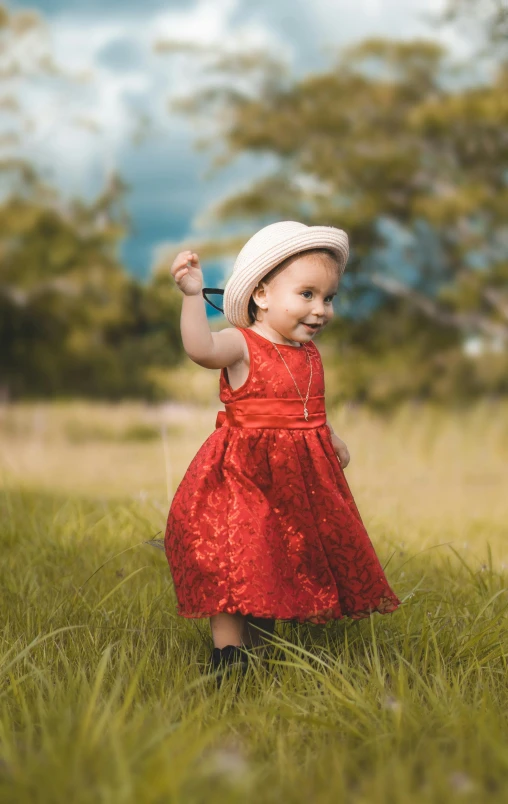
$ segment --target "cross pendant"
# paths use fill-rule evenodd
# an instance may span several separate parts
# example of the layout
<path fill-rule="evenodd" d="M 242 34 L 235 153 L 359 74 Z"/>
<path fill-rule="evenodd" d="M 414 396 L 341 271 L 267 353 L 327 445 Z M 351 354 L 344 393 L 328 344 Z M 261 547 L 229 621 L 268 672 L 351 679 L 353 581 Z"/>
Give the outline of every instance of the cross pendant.
<path fill-rule="evenodd" d="M 304 407 L 304 416 L 305 420 L 308 420 L 308 411 L 306 407 Z"/>

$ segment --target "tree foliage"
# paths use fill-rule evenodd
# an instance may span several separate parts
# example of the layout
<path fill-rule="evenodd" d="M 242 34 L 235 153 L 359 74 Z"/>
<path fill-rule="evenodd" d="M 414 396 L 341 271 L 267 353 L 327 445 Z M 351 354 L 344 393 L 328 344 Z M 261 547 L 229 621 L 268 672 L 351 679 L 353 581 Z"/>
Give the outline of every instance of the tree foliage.
<path fill-rule="evenodd" d="M 292 79 L 283 63 L 277 73 L 270 58 L 263 79 L 245 80 L 252 66 L 247 58 L 243 75 L 234 59 L 235 75 L 228 60 L 221 57 L 206 72 L 217 77 L 191 96 L 178 100 L 177 108 L 208 126 L 210 145 L 222 143 L 214 161 L 219 167 L 243 154 L 270 156 L 275 167 L 216 205 L 211 212 L 218 222 L 248 221 L 251 232 L 260 225 L 282 218 L 345 228 L 353 248 L 341 289 L 343 308 L 353 314 L 347 322 L 337 319 L 324 337 L 342 350 L 343 394 L 388 405 L 401 396 L 471 398 L 487 391 L 496 395 L 508 391 L 508 250 L 506 216 L 508 205 L 508 67 L 501 61 L 489 84 L 468 84 L 468 66 L 454 63 L 442 45 L 423 39 L 410 41 L 369 39 L 341 53 L 331 70 Z M 383 221 L 396 226 L 410 241 L 400 265 L 387 258 Z M 246 237 L 224 238 L 223 253 L 233 251 Z M 203 243 L 202 250 L 218 253 L 220 242 Z M 482 356 L 471 357 L 470 344 L 480 342 Z M 257 76 L 263 63 L 257 58 Z M 369 315 L 357 315 L 365 307 Z"/>
<path fill-rule="evenodd" d="M 181 98 L 175 107 L 196 120 L 200 146 L 212 145 L 212 164 L 217 170 L 243 154 L 264 157 L 273 166 L 209 210 L 212 220 L 235 228 L 235 234 L 191 244 L 204 258 L 235 254 L 256 227 L 283 218 L 344 228 L 350 236 L 351 256 L 341 286 L 338 315 L 323 335 L 324 356 L 329 362 L 330 400 L 350 398 L 385 408 L 406 397 L 467 401 L 483 394 L 506 394 L 508 390 L 508 99 L 508 64 L 503 54 L 504 6 L 489 0 L 450 0 L 445 21 L 467 20 L 473 8 L 485 10 L 484 35 L 500 55 L 487 81 L 473 84 L 468 64 L 454 63 L 444 47 L 427 38 L 410 41 L 369 39 L 342 52 L 326 71 L 297 78 L 279 58 L 261 51 L 242 52 L 192 45 L 191 55 L 204 63 L 203 80 L 193 96 Z M 55 188 L 44 181 L 23 146 L 23 137 L 36 123 L 11 84 L 41 76 L 76 82 L 54 61 L 43 20 L 32 12 L 9 12 L 0 5 L 0 107 L 7 122 L 0 134 L 0 322 L 2 386 L 9 395 L 78 394 L 162 396 L 161 373 L 183 357 L 178 321 L 180 295 L 168 275 L 159 274 L 143 285 L 127 275 L 117 254 L 130 224 L 123 202 L 128 188 L 114 171 L 96 200 L 63 202 Z M 155 47 L 160 54 L 189 50 L 187 45 L 161 41 Z"/>
<path fill-rule="evenodd" d="M 7 234 L 3 242 L 0 263 L 0 340 L 2 344 L 0 362 L 3 391 L 10 396 L 73 394 L 119 398 L 126 395 L 154 398 L 163 393 L 153 378 L 153 367 L 169 367 L 179 362 L 182 352 L 178 323 L 180 298 L 168 278 L 156 277 L 145 286 L 126 273 L 115 252 L 124 230 L 107 214 L 118 206 L 118 195 L 125 191 L 120 183 L 88 207 L 81 202 L 62 210 L 17 196 L 10 197 L 0 208 L 0 225 Z"/>
<path fill-rule="evenodd" d="M 8 93 L 13 76 L 19 81 L 31 76 L 63 76 L 62 70 L 53 62 L 43 21 L 31 12 L 10 13 L 0 6 L 0 49 L 4 71 L 0 80 L 4 93 L 0 104 L 13 118 L 1 144 L 0 177 L 2 196 L 0 203 L 0 387 L 4 397 L 74 394 L 109 397 L 140 396 L 155 398 L 165 395 L 154 369 L 166 370 L 180 361 L 183 353 L 178 325 L 180 297 L 169 277 L 156 276 L 146 285 L 127 275 L 117 253 L 130 225 L 124 202 L 129 187 L 112 171 L 102 192 L 89 204 L 77 199 L 64 203 L 56 189 L 46 182 L 24 151 L 23 132 L 30 128 L 29 112 Z M 25 40 L 30 35 L 30 48 Z"/>

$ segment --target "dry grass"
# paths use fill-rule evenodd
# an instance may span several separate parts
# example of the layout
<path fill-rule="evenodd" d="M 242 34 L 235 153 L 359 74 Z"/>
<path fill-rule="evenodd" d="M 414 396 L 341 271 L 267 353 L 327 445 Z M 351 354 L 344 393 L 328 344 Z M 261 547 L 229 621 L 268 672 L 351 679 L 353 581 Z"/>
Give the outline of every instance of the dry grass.
<path fill-rule="evenodd" d="M 490 542 L 496 562 L 508 565 L 505 523 L 508 519 L 508 404 L 483 404 L 469 411 L 448 413 L 428 407 L 403 407 L 387 419 L 361 409 L 344 408 L 327 412 L 337 433 L 347 442 L 352 458 L 345 474 L 374 540 L 378 534 L 412 548 L 427 548 L 446 540 L 484 555 L 485 542 Z M 56 404 L 27 404 L 3 408 L 0 414 L 1 471 L 8 486 L 104 498 L 123 497 L 153 500 L 159 507 L 166 508 L 192 457 L 214 429 L 216 413 L 222 404 L 206 408 L 176 403 L 156 407 L 137 404 L 108 405 L 76 402 Z"/>

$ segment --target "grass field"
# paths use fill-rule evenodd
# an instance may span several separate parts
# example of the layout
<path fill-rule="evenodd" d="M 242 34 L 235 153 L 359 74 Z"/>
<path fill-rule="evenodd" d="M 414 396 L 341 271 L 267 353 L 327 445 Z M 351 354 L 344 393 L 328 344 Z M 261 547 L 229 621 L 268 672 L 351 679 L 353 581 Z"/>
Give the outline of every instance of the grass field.
<path fill-rule="evenodd" d="M 360 621 L 338 621 L 322 626 L 278 624 L 275 641 L 283 649 L 264 662 L 255 659 L 244 680 L 233 678 L 219 690 L 203 670 L 211 645 L 208 622 L 177 618 L 170 574 L 163 554 L 144 543 L 163 529 L 169 502 L 189 461 L 214 427 L 216 408 L 117 406 L 64 403 L 5 407 L 0 412 L 2 491 L 1 501 L 0 606 L 3 627 L 0 649 L 0 802 L 115 802 L 345 802 L 383 804 L 438 802 L 506 802 L 508 798 L 507 574 L 508 558 L 508 404 L 484 404 L 468 412 L 443 412 L 422 406 L 402 408 L 387 420 L 350 408 L 328 412 L 336 430 L 349 445 L 352 460 L 346 474 L 372 540 L 403 606 L 392 615 Z"/>

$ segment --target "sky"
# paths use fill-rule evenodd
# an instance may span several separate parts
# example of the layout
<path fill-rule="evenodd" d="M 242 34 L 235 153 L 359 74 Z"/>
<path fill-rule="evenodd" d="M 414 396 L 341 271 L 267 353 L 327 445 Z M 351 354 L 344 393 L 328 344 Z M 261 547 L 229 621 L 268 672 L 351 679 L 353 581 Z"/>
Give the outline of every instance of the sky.
<path fill-rule="evenodd" d="M 141 278 L 149 276 L 158 254 L 179 241 L 208 234 L 202 217 L 211 204 L 248 184 L 251 178 L 269 165 L 244 156 L 220 172 L 206 178 L 211 156 L 194 148 L 194 134 L 187 120 L 167 107 L 170 100 L 190 92 L 202 78 L 198 68 L 187 58 L 165 56 L 154 52 L 154 42 L 167 38 L 203 45 L 261 46 L 288 59 L 295 76 L 326 69 L 341 48 L 372 35 L 409 39 L 420 35 L 439 38 L 461 57 L 468 48 L 455 30 L 443 29 L 438 33 L 423 18 L 424 11 L 439 11 L 443 0 L 275 0 L 107 0 L 37 0 L 31 3 L 6 2 L 9 11 L 33 9 L 41 15 L 47 26 L 51 53 L 58 64 L 73 74 L 87 76 L 89 80 L 67 85 L 64 81 L 34 82 L 22 87 L 23 98 L 35 122 L 26 146 L 32 158 L 65 196 L 92 199 L 101 189 L 109 172 L 116 169 L 130 186 L 126 206 L 132 218 L 133 231 L 122 245 L 121 256 L 127 268 Z M 153 129 L 141 144 L 134 144 L 133 113 L 153 119 Z M 205 273 L 206 284 L 211 285 L 227 268 L 211 264 Z"/>

